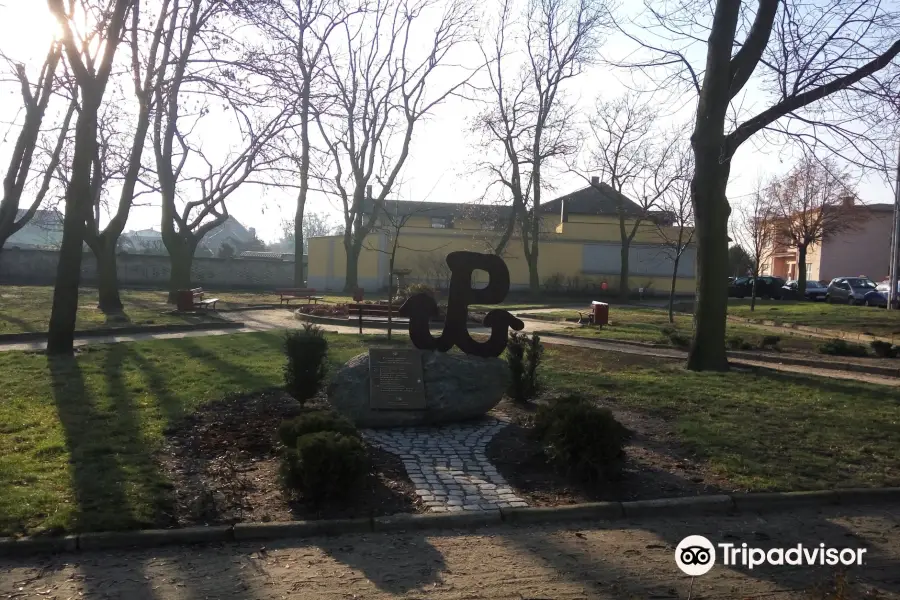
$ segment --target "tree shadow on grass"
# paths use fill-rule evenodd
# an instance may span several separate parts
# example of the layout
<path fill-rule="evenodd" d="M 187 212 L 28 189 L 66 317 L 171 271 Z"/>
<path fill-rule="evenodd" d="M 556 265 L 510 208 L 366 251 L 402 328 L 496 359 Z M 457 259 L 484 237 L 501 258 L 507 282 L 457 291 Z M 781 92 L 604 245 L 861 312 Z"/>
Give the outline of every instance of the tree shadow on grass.
<path fill-rule="evenodd" d="M 90 390 L 77 358 L 68 356 L 49 356 L 48 363 L 52 381 L 54 399 L 69 451 L 73 486 L 77 509 L 73 529 L 78 531 L 121 530 L 165 524 L 167 520 L 165 483 L 143 437 L 137 408 L 123 378 L 123 354 L 110 349 L 104 353 L 103 373 L 105 393 Z"/>
<path fill-rule="evenodd" d="M 6 313 L 0 312 L 0 320 L 7 322 L 15 328 L 13 332 L 33 332 L 38 330 L 35 327 L 24 320 Z"/>
<path fill-rule="evenodd" d="M 246 367 L 225 359 L 223 354 L 219 354 L 202 347 L 192 338 L 182 338 L 173 341 L 173 345 L 187 354 L 226 376 L 242 389 L 247 390 L 261 389 L 271 387 L 272 381 L 263 374 L 253 371 Z"/>
<path fill-rule="evenodd" d="M 841 393 L 855 396 L 859 394 L 861 386 L 873 386 L 878 385 L 849 379 L 826 377 L 814 374 L 807 374 L 776 370 L 764 367 L 737 365 L 732 365 L 732 370 L 786 384 L 793 384 L 816 389 L 828 394 Z M 900 392 L 895 388 L 885 386 L 885 399 L 896 401 L 900 400 Z"/>
<path fill-rule="evenodd" d="M 164 371 L 164 367 L 147 357 L 134 344 L 121 344 L 121 351 L 142 373 L 165 418 L 167 426 L 173 426 L 184 418 L 187 412 L 184 399 L 172 387 L 172 375 Z M 167 340 L 168 344 L 191 357 L 197 359 L 220 374 L 224 378 L 234 382 L 234 391 L 252 391 L 272 388 L 272 380 L 264 374 L 256 373 L 234 362 L 226 360 L 214 352 L 201 347 L 193 340 L 189 338 Z"/>

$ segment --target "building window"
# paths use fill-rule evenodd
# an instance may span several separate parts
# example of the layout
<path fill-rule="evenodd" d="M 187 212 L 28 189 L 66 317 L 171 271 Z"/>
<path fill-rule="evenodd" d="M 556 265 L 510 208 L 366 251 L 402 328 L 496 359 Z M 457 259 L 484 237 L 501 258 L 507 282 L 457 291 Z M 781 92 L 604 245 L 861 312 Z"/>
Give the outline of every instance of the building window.
<path fill-rule="evenodd" d="M 431 228 L 444 229 L 452 228 L 452 219 L 448 217 L 432 217 L 431 222 Z"/>
<path fill-rule="evenodd" d="M 810 276 L 811 269 L 812 267 L 812 263 L 806 263 L 805 266 L 805 277 L 808 279 Z"/>

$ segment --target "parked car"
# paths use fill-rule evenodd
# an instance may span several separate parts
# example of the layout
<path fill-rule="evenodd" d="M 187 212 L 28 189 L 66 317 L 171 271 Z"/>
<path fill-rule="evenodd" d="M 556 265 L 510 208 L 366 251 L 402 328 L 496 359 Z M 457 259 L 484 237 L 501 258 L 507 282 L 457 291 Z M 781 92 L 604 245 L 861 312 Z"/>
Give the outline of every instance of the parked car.
<path fill-rule="evenodd" d="M 839 277 L 833 279 L 828 286 L 826 294 L 826 301 L 834 303 L 862 304 L 867 293 L 876 289 L 876 284 L 866 277 Z"/>
<path fill-rule="evenodd" d="M 785 284 L 785 280 L 778 277 L 767 276 L 757 277 L 756 296 L 760 298 L 765 298 L 782 299 L 782 288 Z M 728 293 L 729 297 L 743 298 L 752 296 L 753 290 L 753 277 L 740 277 L 729 283 Z"/>
<path fill-rule="evenodd" d="M 875 289 L 866 293 L 863 299 L 863 303 L 867 306 L 878 307 L 887 307 L 889 298 L 890 282 L 888 281 L 883 281 L 877 285 Z M 900 291 L 900 281 L 898 281 L 898 291 Z"/>
<path fill-rule="evenodd" d="M 808 300 L 817 301 L 825 300 L 827 290 L 827 286 L 822 282 L 815 280 L 807 280 L 803 297 Z M 801 298 L 798 289 L 798 281 L 793 280 L 787 282 L 783 287 L 783 297 L 796 298 Z"/>

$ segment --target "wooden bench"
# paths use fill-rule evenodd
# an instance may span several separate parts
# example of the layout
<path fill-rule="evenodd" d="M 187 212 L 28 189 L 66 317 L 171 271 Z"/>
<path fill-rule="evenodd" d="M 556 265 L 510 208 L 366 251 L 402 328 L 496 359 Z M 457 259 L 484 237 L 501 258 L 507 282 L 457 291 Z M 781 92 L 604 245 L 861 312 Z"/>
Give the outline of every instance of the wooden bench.
<path fill-rule="evenodd" d="M 202 288 L 195 288 L 191 290 L 192 296 L 192 302 L 195 308 L 196 307 L 215 310 L 215 306 L 219 299 L 217 298 L 204 299 L 204 292 Z"/>
<path fill-rule="evenodd" d="M 576 310 L 579 316 L 578 324 L 582 324 L 585 322 L 592 324 L 593 322 L 593 309 L 592 307 L 584 311 L 580 310 Z"/>
<path fill-rule="evenodd" d="M 584 324 L 585 322 L 592 325 L 595 325 L 594 320 L 594 314 L 593 305 L 585 310 L 576 310 L 579 316 L 578 324 Z M 605 324 L 604 322 L 601 326 Z"/>
<path fill-rule="evenodd" d="M 363 316 L 394 317 L 398 316 L 399 306 L 397 305 L 375 304 L 355 303 L 348 304 L 348 311 L 350 316 L 356 314 L 358 317 L 360 334 L 362 334 L 363 324 Z"/>
<path fill-rule="evenodd" d="M 285 288 L 283 289 L 276 289 L 275 291 L 280 297 L 280 304 L 289 304 L 290 300 L 295 299 L 307 299 L 307 304 L 312 303 L 317 304 L 318 301 L 324 299 L 323 297 L 315 295 L 316 291 L 315 289 L 303 288 Z"/>

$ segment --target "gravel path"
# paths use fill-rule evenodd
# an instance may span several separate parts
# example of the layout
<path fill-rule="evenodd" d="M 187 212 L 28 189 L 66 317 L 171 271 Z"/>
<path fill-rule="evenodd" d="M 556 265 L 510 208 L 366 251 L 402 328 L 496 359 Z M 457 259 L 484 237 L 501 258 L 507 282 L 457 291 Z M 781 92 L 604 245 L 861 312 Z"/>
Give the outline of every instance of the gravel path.
<path fill-rule="evenodd" d="M 411 598 L 435 600 L 476 600 L 672 599 L 687 598 L 692 580 L 677 569 L 673 549 L 687 535 L 704 534 L 714 543 L 727 542 L 763 548 L 790 547 L 802 543 L 808 547 L 866 548 L 865 565 L 848 570 L 849 592 L 844 598 L 900 599 L 900 510 L 872 509 L 796 512 L 762 516 L 747 515 L 686 520 L 666 519 L 559 526 L 502 526 L 470 532 L 413 533 L 352 535 L 268 544 L 243 544 L 75 554 L 0 562 L 0 598 L 164 600 L 227 600 L 280 599 L 303 600 Z M 767 598 L 804 600 L 832 598 L 809 590 L 827 584 L 836 571 L 828 566 L 728 567 L 718 564 L 708 573 L 693 580 L 692 598 L 723 599 Z"/>

